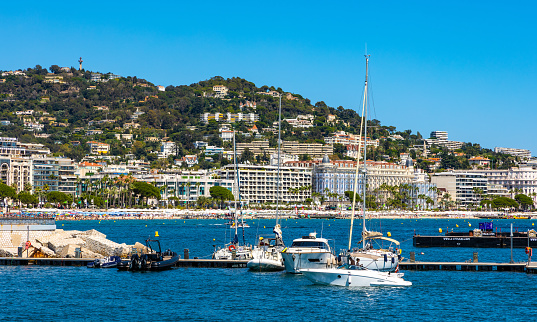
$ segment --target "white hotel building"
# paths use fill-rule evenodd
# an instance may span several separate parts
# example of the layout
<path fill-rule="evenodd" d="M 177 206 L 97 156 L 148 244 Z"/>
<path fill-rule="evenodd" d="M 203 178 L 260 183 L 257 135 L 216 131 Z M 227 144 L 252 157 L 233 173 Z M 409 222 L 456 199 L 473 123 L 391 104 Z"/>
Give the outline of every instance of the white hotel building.
<path fill-rule="evenodd" d="M 529 166 L 521 166 L 519 167 L 513 167 L 507 170 L 501 170 L 497 169 L 489 170 L 475 170 L 471 172 L 483 174 L 487 177 L 489 184 L 496 185 L 500 185 L 504 187 L 509 191 L 512 191 L 511 196 L 522 193 L 530 197 L 534 200 L 536 200 L 535 192 L 537 195 L 537 170 Z M 515 193 L 515 189 L 519 190 Z"/>
<path fill-rule="evenodd" d="M 278 195 L 278 166 L 264 166 L 240 164 L 238 165 L 240 192 L 241 200 L 250 203 L 276 203 Z M 312 185 L 312 174 L 310 169 L 297 167 L 280 167 L 280 189 L 279 197 L 281 202 L 286 203 L 303 203 L 307 198 L 311 198 L 311 189 L 306 189 L 292 193 L 292 189 L 299 188 Z M 219 170 L 219 174 L 223 180 L 230 180 L 234 181 L 236 177 L 235 165 L 230 164 Z M 235 198 L 238 200 L 238 192 L 234 191 Z"/>

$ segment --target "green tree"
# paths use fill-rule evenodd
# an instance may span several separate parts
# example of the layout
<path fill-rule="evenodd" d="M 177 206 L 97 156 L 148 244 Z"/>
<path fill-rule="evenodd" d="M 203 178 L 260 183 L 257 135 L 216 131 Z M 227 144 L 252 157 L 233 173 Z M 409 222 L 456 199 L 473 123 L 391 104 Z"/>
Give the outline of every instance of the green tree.
<path fill-rule="evenodd" d="M 229 189 L 219 186 L 212 186 L 209 191 L 212 198 L 219 200 L 220 200 L 221 205 L 221 209 L 225 200 L 234 200 L 234 197 L 232 193 Z"/>
<path fill-rule="evenodd" d="M 515 200 L 521 205 L 524 210 L 529 210 L 527 209 L 534 206 L 533 200 L 528 196 L 524 194 L 519 194 L 515 195 Z"/>
<path fill-rule="evenodd" d="M 71 195 L 58 191 L 52 191 L 48 193 L 47 192 L 46 197 L 49 203 L 71 204 L 73 200 Z"/>

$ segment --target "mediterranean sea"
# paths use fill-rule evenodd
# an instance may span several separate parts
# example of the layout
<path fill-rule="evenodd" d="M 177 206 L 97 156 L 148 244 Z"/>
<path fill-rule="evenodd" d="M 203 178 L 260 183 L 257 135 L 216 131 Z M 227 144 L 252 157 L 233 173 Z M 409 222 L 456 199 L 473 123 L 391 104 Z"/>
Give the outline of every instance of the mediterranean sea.
<path fill-rule="evenodd" d="M 537 287 L 537 275 L 512 272 L 413 271 L 402 271 L 413 286 L 403 288 L 345 288 L 314 285 L 302 276 L 283 273 L 260 273 L 242 269 L 196 268 L 175 268 L 169 271 L 135 273 L 118 271 L 114 269 L 88 269 L 84 267 L 0 266 L 1 288 L 0 320 L 9 321 L 56 321 L 60 320 L 125 321 L 221 321 L 236 320 L 275 321 L 354 320 L 443 321 L 480 320 L 525 321 L 535 318 L 537 311 L 535 298 Z M 164 250 L 169 248 L 182 255 L 185 248 L 189 249 L 191 257 L 210 258 L 214 245 L 222 246 L 229 241 L 232 230 L 224 225 L 224 220 L 145 220 L 57 221 L 57 229 L 82 230 L 96 229 L 115 242 L 131 244 L 155 237 L 156 230 Z M 416 261 L 469 261 L 476 250 L 482 262 L 510 262 L 511 249 L 433 248 L 413 248 L 411 236 L 415 233 L 437 235 L 439 228 L 460 231 L 472 230 L 485 220 L 443 219 L 383 219 L 368 221 L 367 227 L 371 230 L 381 231 L 400 241 L 404 257 L 408 258 L 410 250 L 416 252 Z M 290 245 L 293 239 L 316 231 L 318 236 L 333 240 L 336 252 L 347 246 L 349 220 L 283 219 L 281 223 L 285 243 Z M 275 220 L 246 220 L 251 227 L 245 229 L 244 238 L 248 243 L 254 243 L 257 235 L 271 236 Z M 531 220 L 494 220 L 494 226 L 505 231 L 513 222 L 515 228 L 524 231 L 533 228 Z M 520 262 L 528 260 L 523 249 L 513 249 L 514 261 Z M 359 239 L 362 227 L 359 219 L 355 223 L 354 246 Z M 239 240 L 244 237 L 239 229 Z"/>

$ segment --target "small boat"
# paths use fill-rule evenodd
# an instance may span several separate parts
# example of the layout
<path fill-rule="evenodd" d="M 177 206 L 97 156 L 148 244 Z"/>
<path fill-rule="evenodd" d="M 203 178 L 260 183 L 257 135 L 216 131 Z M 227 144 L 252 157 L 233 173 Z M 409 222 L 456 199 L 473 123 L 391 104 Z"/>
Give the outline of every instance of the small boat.
<path fill-rule="evenodd" d="M 286 271 L 289 273 L 299 274 L 304 269 L 315 269 L 331 267 L 336 264 L 336 258 L 332 252 L 327 239 L 316 237 L 316 233 L 314 232 L 301 238 L 295 239 L 290 247 L 283 250 L 281 254 L 283 259 Z"/>
<path fill-rule="evenodd" d="M 281 239 L 277 238 L 266 238 L 260 237 L 260 240 L 258 244 L 252 251 L 252 258 L 247 264 L 248 268 L 253 271 L 281 271 L 285 269 L 282 257 L 281 252 L 283 248 L 282 244 Z"/>
<path fill-rule="evenodd" d="M 175 266 L 179 259 L 180 258 L 178 254 L 169 250 L 162 252 L 160 242 L 157 240 L 146 239 L 146 246 L 148 250 L 148 253 L 134 254 L 131 256 L 130 261 L 121 261 L 117 266 L 119 270 L 142 271 L 159 271 L 169 269 Z M 158 250 L 152 248 L 152 244 L 158 246 Z"/>
<path fill-rule="evenodd" d="M 276 220 L 273 233 L 275 233 L 275 237 L 266 239 L 260 236 L 259 244 L 253 248 L 252 255 L 253 259 L 246 264 L 248 268 L 254 271 L 279 271 L 284 270 L 285 267 L 283 262 L 282 251 L 285 247 L 282 236 L 281 226 L 279 222 L 280 183 L 281 143 L 281 94 L 280 97 L 278 125 L 278 166 L 277 185 L 276 189 L 277 193 L 276 200 L 277 200 L 276 207 Z"/>
<path fill-rule="evenodd" d="M 102 258 L 100 259 L 96 259 L 93 261 L 87 264 L 88 269 L 89 268 L 112 268 L 117 267 L 118 263 L 120 263 L 122 259 L 118 256 L 111 256 L 109 257 Z"/>
<path fill-rule="evenodd" d="M 411 286 L 413 282 L 406 281 L 402 278 L 404 274 L 400 273 L 382 272 L 375 270 L 370 270 L 361 266 L 351 265 L 345 265 L 339 268 L 315 269 L 305 269 L 301 271 L 303 275 L 315 284 L 354 287 L 390 286 Z"/>

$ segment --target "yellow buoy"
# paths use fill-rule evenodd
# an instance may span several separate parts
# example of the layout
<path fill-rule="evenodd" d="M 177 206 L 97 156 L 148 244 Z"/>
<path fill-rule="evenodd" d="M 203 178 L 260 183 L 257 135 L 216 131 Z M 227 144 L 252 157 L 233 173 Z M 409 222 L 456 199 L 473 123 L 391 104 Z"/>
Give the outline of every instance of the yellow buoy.
<path fill-rule="evenodd" d="M 439 228 L 439 233 L 442 233 L 442 228 Z"/>
<path fill-rule="evenodd" d="M 155 237 L 159 237 L 158 231 L 155 231 Z"/>
<path fill-rule="evenodd" d="M 456 227 L 459 227 L 458 223 L 457 225 L 456 223 Z"/>
<path fill-rule="evenodd" d="M 263 240 L 263 237 L 259 237 L 259 240 Z"/>
<path fill-rule="evenodd" d="M 147 225 L 144 226 L 147 227 Z"/>
<path fill-rule="evenodd" d="M 532 226 L 534 226 L 534 223 L 532 223 Z"/>
<path fill-rule="evenodd" d="M 391 232 L 387 232 L 387 236 L 390 237 L 391 237 Z"/>
<path fill-rule="evenodd" d="M 468 223 L 469 227 L 471 227 L 471 223 Z"/>
<path fill-rule="evenodd" d="M 61 225 L 64 226 L 64 224 Z"/>
<path fill-rule="evenodd" d="M 214 241 L 215 241 L 214 237 L 213 240 Z"/>
<path fill-rule="evenodd" d="M 265 225 L 264 228 L 266 228 Z"/>

